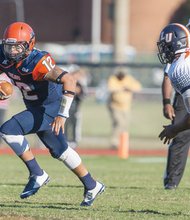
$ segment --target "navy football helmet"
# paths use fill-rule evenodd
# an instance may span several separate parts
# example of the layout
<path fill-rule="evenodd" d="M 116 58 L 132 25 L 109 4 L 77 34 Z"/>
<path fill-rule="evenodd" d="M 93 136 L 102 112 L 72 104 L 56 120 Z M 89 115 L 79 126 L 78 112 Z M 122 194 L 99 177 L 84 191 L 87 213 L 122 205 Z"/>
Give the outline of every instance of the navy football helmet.
<path fill-rule="evenodd" d="M 183 25 L 177 23 L 174 23 L 170 24 L 163 29 L 160 34 L 159 41 L 157 42 L 158 50 L 158 55 L 159 59 L 162 64 L 172 63 L 176 55 L 187 51 L 187 48 L 189 48 L 190 42 L 190 37 L 189 30 Z"/>

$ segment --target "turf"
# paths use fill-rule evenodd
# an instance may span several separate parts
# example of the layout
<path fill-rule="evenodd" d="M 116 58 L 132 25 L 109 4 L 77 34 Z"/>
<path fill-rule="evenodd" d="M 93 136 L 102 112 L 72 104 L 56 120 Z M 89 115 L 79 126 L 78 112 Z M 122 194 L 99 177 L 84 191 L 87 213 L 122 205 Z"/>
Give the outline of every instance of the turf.
<path fill-rule="evenodd" d="M 22 191 L 27 180 L 28 175 L 25 167 L 19 159 L 14 156 L 1 155 L 0 166 L 0 219 L 22 220 L 43 219 L 63 219 L 82 220 L 86 219 L 91 220 L 99 219 L 102 220 L 107 219 L 115 220 L 128 219 L 143 220 L 150 219 L 154 220 L 171 219 L 173 220 L 190 219 L 190 212 L 187 207 L 190 200 L 190 185 L 188 179 L 189 173 L 188 169 L 179 188 L 174 191 L 169 191 L 163 190 L 162 183 L 162 177 L 166 159 L 157 157 L 148 158 L 144 157 L 131 157 L 125 161 L 113 156 L 87 156 L 83 157 L 83 160 L 94 177 L 105 183 L 107 187 L 105 192 L 97 198 L 92 207 L 88 208 L 80 207 L 79 205 L 82 199 L 83 189 L 80 182 L 68 169 L 64 167 L 62 163 L 55 160 L 48 156 L 38 156 L 37 159 L 45 170 L 49 173 L 51 180 L 47 186 L 42 187 L 37 194 L 25 200 L 21 200 L 19 197 L 20 192 Z"/>

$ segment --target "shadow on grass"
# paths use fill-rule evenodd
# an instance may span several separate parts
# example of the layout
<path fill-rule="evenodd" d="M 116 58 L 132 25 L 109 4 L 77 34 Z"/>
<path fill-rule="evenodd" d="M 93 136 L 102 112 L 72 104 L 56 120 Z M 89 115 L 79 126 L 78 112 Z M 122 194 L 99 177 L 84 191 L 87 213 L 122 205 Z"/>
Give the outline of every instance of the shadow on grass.
<path fill-rule="evenodd" d="M 28 208 L 33 209 L 46 209 L 63 210 L 77 210 L 77 211 L 81 209 L 81 208 L 78 204 L 64 203 L 56 203 L 52 204 L 42 203 L 40 205 L 40 203 L 25 201 L 14 201 L 14 205 L 13 203 L 0 203 L 0 208 L 15 208 L 24 209 Z M 74 207 L 74 206 L 78 206 L 79 207 Z M 26 206 L 27 204 L 27 208 Z"/>
<path fill-rule="evenodd" d="M 35 209 L 47 209 L 62 210 L 66 210 L 70 211 L 71 210 L 77 211 L 82 210 L 89 210 L 89 208 L 91 209 L 92 207 L 81 207 L 77 204 L 65 203 L 59 203 L 51 204 L 44 203 L 40 204 L 40 203 L 25 201 L 15 201 L 14 204 L 2 203 L 0 203 L 0 208 L 13 208 L 26 209 L 26 205 L 29 205 L 28 208 Z M 133 213 L 138 214 L 136 213 L 143 214 L 152 215 L 152 214 L 156 216 L 170 216 L 172 220 L 172 216 L 180 216 L 189 217 L 190 215 L 179 212 L 167 213 L 154 210 L 144 209 L 146 210 L 137 210 L 131 209 L 129 210 L 113 210 L 113 212 L 124 213 Z M 93 207 L 93 212 L 94 211 L 101 212 L 106 212 L 109 211 L 104 208 L 100 209 L 100 208 L 97 209 Z"/>
<path fill-rule="evenodd" d="M 141 213 L 147 214 L 151 214 L 165 216 L 190 216 L 190 215 L 182 213 L 182 212 L 166 213 L 153 210 L 147 210 L 149 209 L 142 210 L 138 210 L 130 209 L 132 210 L 125 211 L 121 211 L 119 212 L 134 213 L 139 213 L 143 214 Z"/>
<path fill-rule="evenodd" d="M 16 201 L 15 199 L 14 203 L 12 202 L 0 203 L 0 208 L 14 208 L 12 209 L 18 208 L 19 210 L 22 209 L 27 209 L 25 208 L 34 209 L 43 209 L 41 210 L 48 209 L 57 210 L 74 211 L 88 211 L 92 209 L 93 211 L 102 212 L 107 212 L 108 210 L 103 209 L 105 208 L 99 209 L 101 208 L 96 209 L 96 208 L 91 206 L 87 207 L 83 206 L 83 207 L 78 203 L 65 203 L 67 202 L 59 203 L 61 202 L 55 203 L 41 203 L 26 201 Z"/>

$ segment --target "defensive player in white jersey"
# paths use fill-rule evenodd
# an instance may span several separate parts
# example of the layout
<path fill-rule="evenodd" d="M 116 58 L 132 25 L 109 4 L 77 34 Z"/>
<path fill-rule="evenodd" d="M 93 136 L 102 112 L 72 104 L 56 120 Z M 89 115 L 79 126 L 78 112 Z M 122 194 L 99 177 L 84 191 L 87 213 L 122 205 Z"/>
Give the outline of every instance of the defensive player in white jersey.
<path fill-rule="evenodd" d="M 188 153 L 190 145 L 190 129 L 183 131 L 178 134 L 172 140 L 168 147 L 167 159 L 166 168 L 164 174 L 163 182 L 165 190 L 172 190 L 177 188 L 183 176 L 185 169 L 188 156 Z M 175 90 L 175 94 L 173 98 L 173 88 L 170 80 L 167 74 L 169 70 L 170 64 L 167 64 L 165 68 L 164 69 L 164 75 L 162 85 L 163 110 L 163 114 L 165 118 L 171 120 L 171 123 L 174 124 L 181 120 L 187 112 L 183 101 L 183 97 L 177 92 Z"/>
<path fill-rule="evenodd" d="M 186 130 L 190 128 L 190 37 L 189 30 L 183 25 L 177 23 L 173 23 L 168 25 L 162 30 L 160 36 L 158 44 L 157 42 L 159 53 L 159 58 L 162 64 L 170 63 L 171 65 L 168 72 L 168 76 L 170 79 L 173 87 L 176 91 L 182 95 L 185 105 L 187 112 L 181 120 L 177 123 L 165 126 L 162 132 L 160 133 L 159 138 L 165 143 L 170 143 L 171 139 L 175 137 L 179 132 Z"/>
<path fill-rule="evenodd" d="M 189 149 L 190 147 L 190 129 L 188 129 L 177 134 L 172 140 L 168 147 L 167 159 L 166 168 L 164 174 L 163 182 L 165 190 L 172 190 L 176 189 L 179 185 L 184 173 L 187 161 Z M 173 94 L 173 88 L 171 84 L 171 82 L 167 74 L 170 66 L 170 64 L 167 64 L 164 69 L 164 73 L 162 85 L 163 112 L 164 117 L 167 119 L 171 120 L 172 124 L 178 123 L 184 116 L 187 112 L 183 101 L 183 97 L 177 92 L 175 90 L 175 94 L 173 98 L 172 98 Z M 186 26 L 190 31 L 190 18 Z M 173 100 L 172 102 L 171 99 Z"/>

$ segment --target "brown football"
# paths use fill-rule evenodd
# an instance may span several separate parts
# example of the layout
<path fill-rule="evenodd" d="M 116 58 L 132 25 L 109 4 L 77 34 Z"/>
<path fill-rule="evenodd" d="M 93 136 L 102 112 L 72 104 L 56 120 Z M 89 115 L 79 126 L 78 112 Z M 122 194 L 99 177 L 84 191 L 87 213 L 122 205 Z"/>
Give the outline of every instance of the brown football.
<path fill-rule="evenodd" d="M 4 100 L 7 99 L 12 95 L 13 91 L 13 85 L 9 82 L 4 80 L 0 80 L 0 100 Z"/>

